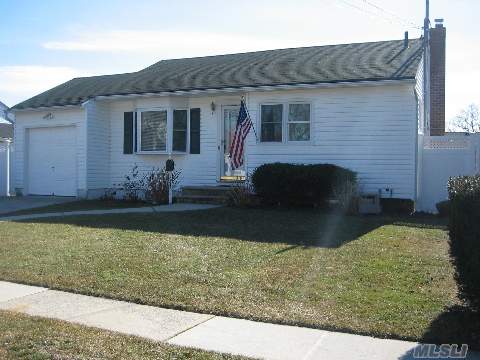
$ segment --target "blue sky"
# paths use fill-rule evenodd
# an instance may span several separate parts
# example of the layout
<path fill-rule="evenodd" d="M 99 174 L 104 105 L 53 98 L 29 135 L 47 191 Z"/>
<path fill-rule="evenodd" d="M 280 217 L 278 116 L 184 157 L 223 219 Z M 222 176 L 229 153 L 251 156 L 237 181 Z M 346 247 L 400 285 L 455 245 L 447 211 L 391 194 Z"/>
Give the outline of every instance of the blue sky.
<path fill-rule="evenodd" d="M 424 15 L 424 0 L 298 0 L 294 1 L 254 0 L 233 1 L 229 0 L 177 0 L 173 1 L 147 0 L 126 1 L 122 0 L 73 1 L 57 0 L 0 0 L 0 100 L 10 106 L 73 77 L 135 71 L 162 59 L 288 47 L 396 39 L 402 38 L 405 30 L 409 31 L 411 37 L 419 37 Z M 476 14 L 480 13 L 480 0 L 431 0 L 431 20 L 438 17 L 444 18 L 447 31 L 447 118 L 453 117 L 460 109 L 473 102 L 480 103 L 480 92 L 476 86 L 480 81 L 480 51 L 478 44 L 480 33 Z"/>

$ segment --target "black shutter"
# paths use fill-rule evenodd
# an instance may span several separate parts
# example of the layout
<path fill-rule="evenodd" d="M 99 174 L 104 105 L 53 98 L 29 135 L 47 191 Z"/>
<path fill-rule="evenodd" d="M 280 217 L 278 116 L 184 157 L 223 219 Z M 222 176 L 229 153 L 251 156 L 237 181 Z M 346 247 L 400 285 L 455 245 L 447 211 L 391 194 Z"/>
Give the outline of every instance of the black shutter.
<path fill-rule="evenodd" d="M 190 153 L 193 154 L 200 154 L 200 109 L 198 108 L 192 108 L 194 109 L 190 109 Z"/>
<path fill-rule="evenodd" d="M 138 127 L 137 126 L 137 112 L 135 112 L 134 115 L 134 152 L 137 152 L 137 144 L 138 140 L 137 131 Z"/>
<path fill-rule="evenodd" d="M 124 112 L 124 138 L 123 153 L 126 154 L 133 154 L 134 136 L 134 129 L 133 112 Z"/>

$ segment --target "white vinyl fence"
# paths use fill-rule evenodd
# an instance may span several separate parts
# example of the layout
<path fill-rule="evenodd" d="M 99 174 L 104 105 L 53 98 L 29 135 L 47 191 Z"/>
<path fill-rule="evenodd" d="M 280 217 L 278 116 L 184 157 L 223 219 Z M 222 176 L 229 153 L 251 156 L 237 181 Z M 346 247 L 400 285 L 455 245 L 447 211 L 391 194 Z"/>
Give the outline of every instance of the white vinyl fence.
<path fill-rule="evenodd" d="M 10 141 L 6 140 L 0 139 L 0 196 L 7 196 L 11 194 L 11 190 L 10 186 L 13 172 L 12 160 L 13 145 Z"/>
<path fill-rule="evenodd" d="M 448 133 L 444 136 L 428 136 L 424 137 L 423 155 L 420 158 L 422 163 L 419 196 L 419 200 L 417 204 L 417 210 L 436 213 L 436 203 L 448 199 L 447 186 L 448 179 L 453 176 L 478 174 L 480 171 L 480 134 L 474 134 L 468 135 L 462 134 Z"/>

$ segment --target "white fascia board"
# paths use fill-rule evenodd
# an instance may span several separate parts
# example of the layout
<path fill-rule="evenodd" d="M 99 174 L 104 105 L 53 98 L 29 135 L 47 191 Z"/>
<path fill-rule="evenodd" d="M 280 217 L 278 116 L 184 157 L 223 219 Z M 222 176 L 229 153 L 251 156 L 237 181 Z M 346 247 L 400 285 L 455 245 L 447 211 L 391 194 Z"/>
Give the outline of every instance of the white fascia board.
<path fill-rule="evenodd" d="M 415 79 L 405 79 L 401 80 L 390 80 L 368 81 L 345 82 L 306 84 L 284 85 L 255 86 L 237 87 L 217 89 L 192 90 L 178 91 L 155 92 L 136 94 L 106 95 L 96 96 L 95 99 L 102 100 L 109 100 L 148 97 L 184 96 L 189 95 L 207 95 L 240 93 L 251 92 L 289 90 L 314 89 L 348 87 L 377 86 L 395 85 L 404 84 L 415 84 Z"/>
<path fill-rule="evenodd" d="M 283 85 L 252 86 L 225 88 L 220 89 L 216 88 L 199 90 L 186 90 L 142 93 L 138 94 L 137 93 L 116 95 L 100 95 L 91 98 L 78 105 L 70 105 L 46 107 L 19 109 L 11 110 L 15 112 L 36 111 L 43 111 L 51 109 L 82 108 L 90 101 L 95 100 L 110 100 L 149 97 L 188 96 L 186 95 L 194 96 L 242 93 L 287 90 L 317 89 L 328 88 L 354 87 L 377 86 L 387 86 L 405 84 L 415 84 L 415 79 L 390 80 L 363 81 L 326 83 L 305 84 Z"/>

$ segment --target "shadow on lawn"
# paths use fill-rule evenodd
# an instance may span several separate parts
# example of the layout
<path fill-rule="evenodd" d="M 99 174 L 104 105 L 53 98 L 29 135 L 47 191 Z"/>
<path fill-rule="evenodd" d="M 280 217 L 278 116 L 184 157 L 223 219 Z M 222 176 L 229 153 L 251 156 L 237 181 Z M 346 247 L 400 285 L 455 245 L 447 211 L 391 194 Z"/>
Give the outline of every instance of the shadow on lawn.
<path fill-rule="evenodd" d="M 469 351 L 480 351 L 480 313 L 472 310 L 465 306 L 455 305 L 448 308 L 434 319 L 427 330 L 419 341 L 422 344 L 457 344 L 459 351 L 462 344 L 468 344 Z M 400 359 L 405 360 L 415 359 L 414 353 L 416 348 L 420 348 L 420 346 L 416 346 L 405 353 Z M 470 354 L 466 359 L 480 359 L 480 355 L 476 354 Z"/>
<path fill-rule="evenodd" d="M 126 214 L 95 216 L 86 216 L 55 218 L 47 218 L 25 221 L 39 223 L 60 223 L 92 228 L 106 228 L 191 236 L 231 238 L 247 241 L 290 244 L 292 246 L 281 251 L 283 252 L 300 247 L 313 247 L 336 248 L 356 239 L 386 224 L 397 224 L 403 226 L 410 226 L 435 227 L 440 226 L 430 219 L 417 219 L 413 217 L 353 216 L 347 216 L 342 214 L 311 209 L 254 209 L 218 208 L 208 210 L 150 214 Z"/>

